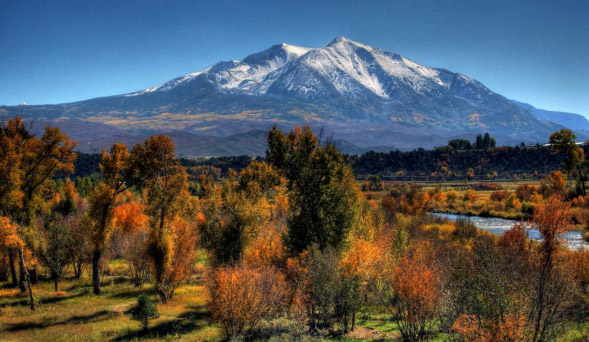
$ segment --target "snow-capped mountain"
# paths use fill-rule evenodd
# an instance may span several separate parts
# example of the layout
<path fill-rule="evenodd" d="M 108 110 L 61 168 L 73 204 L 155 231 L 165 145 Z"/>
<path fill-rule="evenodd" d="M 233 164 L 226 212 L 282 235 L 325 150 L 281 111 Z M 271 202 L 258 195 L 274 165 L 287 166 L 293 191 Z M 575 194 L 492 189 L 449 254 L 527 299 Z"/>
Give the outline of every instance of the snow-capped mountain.
<path fill-rule="evenodd" d="M 321 48 L 310 48 L 284 44 L 275 45 L 264 51 L 247 56 L 243 59 L 217 63 L 203 70 L 177 78 L 163 84 L 132 93 L 58 105 L 0 107 L 0 115 L 21 115 L 25 117 L 48 120 L 76 119 L 90 123 L 96 122 L 117 127 L 138 134 L 157 131 L 181 131 L 193 134 L 222 137 L 267 128 L 274 124 L 287 129 L 296 124 L 309 123 L 316 128 L 324 128 L 337 139 L 351 141 L 358 146 L 395 146 L 400 148 L 429 147 L 445 143 L 448 137 L 469 137 L 481 132 L 487 131 L 499 138 L 500 142 L 544 141 L 558 126 L 537 120 L 530 112 L 488 89 L 481 83 L 462 74 L 422 65 L 401 56 L 339 36 Z"/>

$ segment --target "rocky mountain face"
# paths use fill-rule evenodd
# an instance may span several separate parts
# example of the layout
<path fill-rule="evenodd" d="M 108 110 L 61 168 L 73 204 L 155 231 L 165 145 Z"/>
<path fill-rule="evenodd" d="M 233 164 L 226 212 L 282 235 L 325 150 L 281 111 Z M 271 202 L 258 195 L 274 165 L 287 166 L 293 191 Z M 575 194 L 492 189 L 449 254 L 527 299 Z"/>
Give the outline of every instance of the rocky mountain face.
<path fill-rule="evenodd" d="M 298 124 L 309 124 L 323 135 L 338 140 L 345 152 L 355 153 L 367 150 L 427 148 L 444 144 L 451 138 L 473 138 L 477 133 L 490 132 L 501 143 L 546 141 L 549 134 L 560 127 L 552 122 L 537 119 L 530 111 L 491 91 L 478 81 L 461 74 L 421 65 L 404 57 L 339 36 L 322 48 L 309 48 L 283 44 L 276 45 L 238 61 L 220 62 L 201 71 L 177 78 L 163 84 L 132 93 L 64 104 L 0 107 L 0 117 L 19 115 L 28 120 L 57 124 L 80 141 L 80 149 L 87 151 L 97 150 L 116 141 L 135 142 L 154 132 L 171 133 L 184 156 L 242 154 L 262 154 L 264 149 L 263 132 L 274 125 L 287 130 Z"/>

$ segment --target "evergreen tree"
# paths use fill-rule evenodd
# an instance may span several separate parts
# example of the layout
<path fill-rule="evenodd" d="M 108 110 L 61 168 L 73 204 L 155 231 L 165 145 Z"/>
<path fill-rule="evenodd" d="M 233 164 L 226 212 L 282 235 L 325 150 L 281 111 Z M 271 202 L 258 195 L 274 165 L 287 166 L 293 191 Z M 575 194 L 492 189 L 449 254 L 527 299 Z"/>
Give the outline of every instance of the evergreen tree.
<path fill-rule="evenodd" d="M 477 134 L 475 145 L 475 149 L 483 149 L 483 138 L 481 134 Z"/>
<path fill-rule="evenodd" d="M 148 329 L 149 320 L 159 318 L 159 314 L 157 308 L 153 303 L 150 298 L 147 294 L 141 294 L 138 298 L 138 302 L 137 306 L 133 309 L 132 314 L 132 318 L 140 322 L 144 331 Z"/>

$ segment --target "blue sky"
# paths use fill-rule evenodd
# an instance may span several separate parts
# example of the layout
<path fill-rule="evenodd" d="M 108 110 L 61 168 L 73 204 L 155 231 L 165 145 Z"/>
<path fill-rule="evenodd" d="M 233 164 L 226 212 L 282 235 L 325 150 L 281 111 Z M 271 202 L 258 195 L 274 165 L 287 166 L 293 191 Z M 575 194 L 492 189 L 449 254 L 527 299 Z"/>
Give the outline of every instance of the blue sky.
<path fill-rule="evenodd" d="M 280 42 L 312 47 L 323 46 L 336 36 L 343 36 L 408 57 L 422 64 L 457 71 L 477 79 L 493 90 L 507 97 L 530 103 L 540 108 L 589 114 L 589 1 L 488 1 L 476 0 L 454 1 L 435 0 L 291 1 L 124 1 L 57 1 L 0 0 L 0 104 L 14 105 L 24 101 L 30 104 L 61 103 L 140 90 L 201 69 L 222 60 L 239 59 Z"/>

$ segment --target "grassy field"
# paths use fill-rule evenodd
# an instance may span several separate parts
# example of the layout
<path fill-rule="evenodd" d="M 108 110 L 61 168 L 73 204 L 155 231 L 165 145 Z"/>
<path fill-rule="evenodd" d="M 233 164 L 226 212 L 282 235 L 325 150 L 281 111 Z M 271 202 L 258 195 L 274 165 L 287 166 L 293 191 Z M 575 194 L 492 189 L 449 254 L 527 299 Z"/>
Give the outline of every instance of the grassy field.
<path fill-rule="evenodd" d="M 154 301 L 157 300 L 150 287 L 138 288 L 120 278 L 113 278 L 111 285 L 103 287 L 103 294 L 95 297 L 91 292 L 90 279 L 83 278 L 79 280 L 69 279 L 60 284 L 64 290 L 57 293 L 53 292 L 53 284 L 50 280 L 41 281 L 35 289 L 39 304 L 36 312 L 32 313 L 28 306 L 27 297 L 20 294 L 18 289 L 9 288 L 7 284 L 3 284 L 0 293 L 0 341 L 41 341 L 45 342 L 92 341 L 223 341 L 221 330 L 210 322 L 210 318 L 206 308 L 203 287 L 197 279 L 190 284 L 180 287 L 172 300 L 166 305 L 156 304 L 161 318 L 151 321 L 148 333 L 142 333 L 139 322 L 132 320 L 129 310 L 136 302 L 136 298 L 141 292 L 149 293 Z M 395 323 L 385 315 L 360 315 L 357 330 L 342 338 L 316 339 L 320 341 L 398 341 L 400 335 Z M 433 341 L 445 342 L 444 336 L 439 335 Z"/>
<path fill-rule="evenodd" d="M 171 301 L 165 305 L 157 303 L 160 318 L 151 321 L 148 332 L 142 332 L 139 322 L 132 320 L 130 310 L 136 302 L 137 296 L 143 292 L 148 293 L 156 303 L 157 299 L 151 286 L 137 288 L 122 276 L 105 277 L 103 292 L 100 296 L 93 296 L 89 278 L 74 279 L 68 278 L 60 284 L 61 292 L 53 292 L 53 282 L 47 279 L 41 280 L 34 290 L 38 301 L 37 311 L 33 313 L 29 309 L 26 295 L 21 295 L 18 289 L 12 288 L 6 283 L 0 283 L 0 341 L 41 341 L 45 342 L 92 341 L 223 341 L 222 331 L 211 320 L 206 308 L 205 291 L 199 276 L 193 278 L 190 283 L 179 288 Z M 356 330 L 344 337 L 311 339 L 318 341 L 346 341 L 350 342 L 371 341 L 400 341 L 400 334 L 395 323 L 384 313 L 375 314 L 359 313 Z M 589 341 L 589 324 L 579 326 L 570 326 L 558 341 Z M 109 264 L 110 268 L 121 271 L 125 268 L 118 260 Z M 433 342 L 450 341 L 447 335 L 439 334 L 434 337 Z"/>
<path fill-rule="evenodd" d="M 28 307 L 26 296 L 21 296 L 18 289 L 9 288 L 4 283 L 0 291 L 0 341 L 42 341 L 46 342 L 59 341 L 163 341 L 167 340 L 188 341 L 218 341 L 222 339 L 219 329 L 210 323 L 202 286 L 197 279 L 191 284 L 180 287 L 173 299 L 166 305 L 157 305 L 161 317 L 152 322 L 149 330 L 146 334 L 142 333 L 139 322 L 132 320 L 128 310 L 135 304 L 138 293 L 147 292 L 155 300 L 151 287 L 137 288 L 129 282 L 113 279 L 110 285 L 103 287 L 103 295 L 93 296 L 89 279 L 83 278 L 79 280 L 66 280 L 60 285 L 63 290 L 55 294 L 51 281 L 42 281 L 34 288 L 39 304 L 36 312 L 32 313 Z"/>

